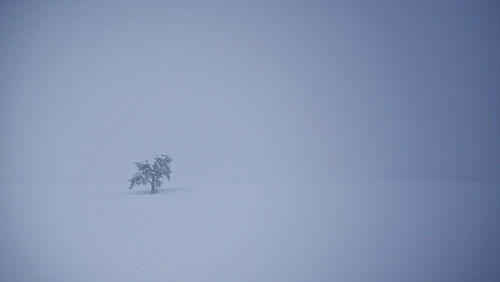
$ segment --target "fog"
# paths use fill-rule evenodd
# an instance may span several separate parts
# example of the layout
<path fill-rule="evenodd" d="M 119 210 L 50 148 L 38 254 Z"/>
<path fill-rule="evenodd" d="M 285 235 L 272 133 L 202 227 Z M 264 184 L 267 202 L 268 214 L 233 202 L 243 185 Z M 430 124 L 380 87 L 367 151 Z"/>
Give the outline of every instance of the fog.
<path fill-rule="evenodd" d="M 498 108 L 499 51 L 497 6 L 487 2 L 407 3 L 399 1 L 375 3 L 288 1 L 207 2 L 169 1 L 138 3 L 123 1 L 29 2 L 2 3 L 1 29 L 1 51 L 2 178 L 4 182 L 53 183 L 122 183 L 130 173 L 132 162 L 150 158 L 155 154 L 166 153 L 174 157 L 176 180 L 201 183 L 267 179 L 312 178 L 410 180 L 499 180 L 499 145 Z"/>
<path fill-rule="evenodd" d="M 0 5 L 0 194 L 2 234 L 0 280 L 79 281 L 193 281 L 443 281 L 498 280 L 499 251 L 500 123 L 500 38 L 499 4 L 489 1 L 4 1 Z M 136 162 L 153 158 L 157 153 L 172 156 L 172 181 L 164 183 L 162 194 L 146 195 L 148 187 L 126 190 Z M 164 258 L 172 264 L 166 271 L 155 261 L 138 271 L 133 261 L 123 261 L 123 256 L 157 260 Z M 168 239 L 154 243 L 146 237 L 134 248 L 129 244 L 148 234 L 161 234 Z M 103 264 L 117 259 L 106 271 L 94 271 L 96 259 Z M 107 245 L 97 244 L 101 235 L 108 239 L 125 236 Z M 214 260 L 209 257 L 219 246 L 225 250 Z M 76 241 L 101 252 L 87 253 Z M 65 229 L 72 222 L 80 232 L 73 234 Z M 92 218 L 91 209 L 108 216 Z M 442 249 L 453 250 L 437 259 Z M 395 266 L 402 270 L 387 276 Z M 216 238 L 222 229 L 224 242 Z M 134 269 L 123 273 L 122 266 Z M 238 267 L 238 260 L 249 268 Z"/>

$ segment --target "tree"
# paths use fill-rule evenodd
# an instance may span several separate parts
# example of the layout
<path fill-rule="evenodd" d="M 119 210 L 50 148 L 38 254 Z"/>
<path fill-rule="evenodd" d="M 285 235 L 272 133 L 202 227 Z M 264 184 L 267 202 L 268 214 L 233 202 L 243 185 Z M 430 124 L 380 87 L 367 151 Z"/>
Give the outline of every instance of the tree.
<path fill-rule="evenodd" d="M 142 185 L 151 184 L 151 193 L 157 192 L 157 187 L 160 187 L 162 183 L 161 178 L 165 175 L 169 181 L 170 179 L 171 169 L 169 163 L 173 160 L 167 155 L 162 155 L 160 156 L 157 155 L 154 159 L 154 161 L 151 165 L 147 159 L 145 162 L 136 162 L 135 164 L 138 170 L 129 181 L 130 181 L 130 185 L 129 189 L 132 189 L 134 186 L 142 184 Z"/>

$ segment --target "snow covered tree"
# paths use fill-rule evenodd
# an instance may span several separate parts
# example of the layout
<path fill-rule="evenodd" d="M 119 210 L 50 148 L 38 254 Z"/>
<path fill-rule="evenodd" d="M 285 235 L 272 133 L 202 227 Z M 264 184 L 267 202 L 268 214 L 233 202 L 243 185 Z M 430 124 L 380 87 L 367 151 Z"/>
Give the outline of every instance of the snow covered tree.
<path fill-rule="evenodd" d="M 164 155 L 158 156 L 158 155 L 154 158 L 154 162 L 152 164 L 147 160 L 144 162 L 136 162 L 135 164 L 138 170 L 129 181 L 130 181 L 130 185 L 129 189 L 132 189 L 134 186 L 142 184 L 142 185 L 151 184 L 151 193 L 157 192 L 157 187 L 160 187 L 162 183 L 161 178 L 165 175 L 169 181 L 170 179 L 171 169 L 169 163 L 173 160 L 168 155 Z"/>

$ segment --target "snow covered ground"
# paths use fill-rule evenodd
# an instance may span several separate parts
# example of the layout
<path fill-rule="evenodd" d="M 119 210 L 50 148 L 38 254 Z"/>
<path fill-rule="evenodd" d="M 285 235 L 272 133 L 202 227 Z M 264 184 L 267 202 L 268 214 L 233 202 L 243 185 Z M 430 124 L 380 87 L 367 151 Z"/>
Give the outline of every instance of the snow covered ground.
<path fill-rule="evenodd" d="M 420 281 L 500 281 L 500 185 L 496 183 L 406 183 L 335 182 L 331 183 L 282 183 L 172 187 L 168 182 L 160 194 L 150 195 L 147 187 L 130 191 L 126 186 L 2 186 L 0 197 L 0 281 L 121 281 Z"/>

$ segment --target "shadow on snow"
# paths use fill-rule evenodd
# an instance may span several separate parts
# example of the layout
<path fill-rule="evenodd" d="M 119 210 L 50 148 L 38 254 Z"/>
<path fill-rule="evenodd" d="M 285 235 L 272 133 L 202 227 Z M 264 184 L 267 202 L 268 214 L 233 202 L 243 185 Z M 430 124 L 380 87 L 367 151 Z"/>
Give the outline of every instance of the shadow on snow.
<path fill-rule="evenodd" d="M 132 195 L 147 195 L 166 194 L 175 193 L 184 191 L 188 188 L 184 187 L 173 187 L 171 188 L 167 188 L 159 189 L 158 188 L 156 193 L 151 193 L 151 190 L 147 189 L 137 190 L 130 190 L 126 192 L 121 193 L 123 194 Z"/>

